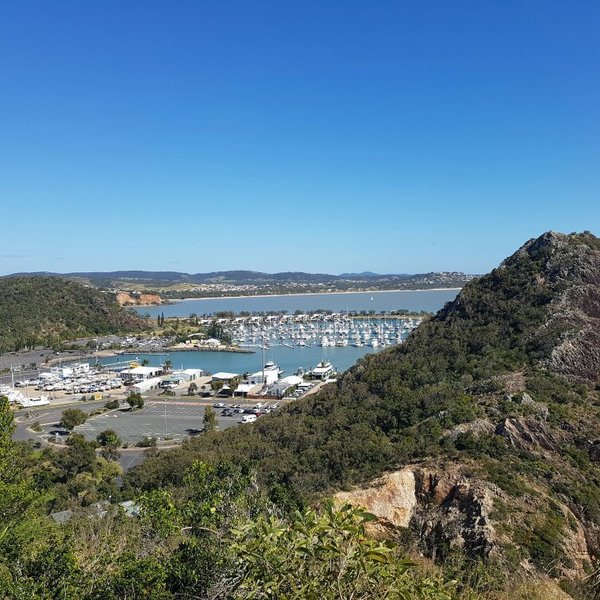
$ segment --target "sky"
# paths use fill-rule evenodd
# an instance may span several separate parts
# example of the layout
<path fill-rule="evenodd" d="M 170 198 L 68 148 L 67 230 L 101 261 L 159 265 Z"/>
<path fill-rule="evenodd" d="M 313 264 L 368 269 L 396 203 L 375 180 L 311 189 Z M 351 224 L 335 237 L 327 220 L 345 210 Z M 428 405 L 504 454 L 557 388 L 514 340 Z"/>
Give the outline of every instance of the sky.
<path fill-rule="evenodd" d="M 136 269 L 200 272 L 233 269 L 276 271 L 409 273 L 448 270 L 483 274 L 529 239 L 549 230 L 600 232 L 600 9 L 598 1 L 422 1 L 286 0 L 104 1 L 0 2 L 0 274 L 28 271 L 96 271 Z"/>

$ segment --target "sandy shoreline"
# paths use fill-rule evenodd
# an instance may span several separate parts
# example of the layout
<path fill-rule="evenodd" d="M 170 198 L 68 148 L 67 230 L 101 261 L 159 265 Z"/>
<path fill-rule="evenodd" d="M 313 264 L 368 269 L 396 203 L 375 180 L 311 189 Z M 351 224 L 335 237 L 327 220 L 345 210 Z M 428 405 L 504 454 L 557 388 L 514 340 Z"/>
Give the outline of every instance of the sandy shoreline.
<path fill-rule="evenodd" d="M 381 290 L 347 291 L 323 292 L 310 292 L 282 294 L 266 294 L 248 295 L 226 296 L 198 297 L 185 298 L 172 300 L 172 304 L 187 301 L 212 300 L 233 299 L 256 298 L 287 297 L 311 296 L 320 295 L 336 295 L 369 294 L 391 293 L 402 292 L 410 293 L 415 292 L 426 292 L 430 291 L 434 292 L 443 291 L 460 291 L 463 287 L 454 287 L 452 288 L 434 288 L 409 290 L 405 289 Z"/>

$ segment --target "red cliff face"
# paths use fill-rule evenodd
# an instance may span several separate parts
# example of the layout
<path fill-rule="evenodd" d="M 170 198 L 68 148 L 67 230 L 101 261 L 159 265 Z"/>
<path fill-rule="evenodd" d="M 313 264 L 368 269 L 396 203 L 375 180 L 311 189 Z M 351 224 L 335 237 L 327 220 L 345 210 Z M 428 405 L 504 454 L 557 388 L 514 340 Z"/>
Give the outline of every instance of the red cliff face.
<path fill-rule="evenodd" d="M 161 297 L 156 294 L 132 294 L 125 292 L 118 292 L 116 298 L 117 302 L 122 306 L 158 305 L 162 303 Z"/>

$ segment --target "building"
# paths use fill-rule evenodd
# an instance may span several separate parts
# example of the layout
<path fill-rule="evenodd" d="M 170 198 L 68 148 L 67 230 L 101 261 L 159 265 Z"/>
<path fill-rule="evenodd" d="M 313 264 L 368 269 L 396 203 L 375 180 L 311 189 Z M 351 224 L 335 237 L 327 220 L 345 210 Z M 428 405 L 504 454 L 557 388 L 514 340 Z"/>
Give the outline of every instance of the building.
<path fill-rule="evenodd" d="M 278 398 L 278 399 L 282 398 L 296 389 L 304 380 L 300 377 L 292 375 L 282 379 L 270 387 L 269 388 L 267 394 L 272 397 Z"/>
<path fill-rule="evenodd" d="M 316 379 L 325 380 L 329 378 L 334 373 L 334 369 L 330 362 L 326 361 L 322 361 L 318 366 L 311 370 L 311 376 Z"/>
<path fill-rule="evenodd" d="M 240 383 L 234 391 L 233 394 L 236 397 L 245 397 L 249 394 L 252 394 L 258 390 L 254 389 L 258 386 L 253 385 L 249 383 Z"/>
<path fill-rule="evenodd" d="M 271 385 L 278 380 L 279 374 L 277 370 L 273 369 L 264 369 L 264 379 L 263 376 L 263 370 L 252 374 L 247 378 L 247 383 L 254 385 L 262 384 Z"/>
<path fill-rule="evenodd" d="M 226 372 L 219 372 L 212 375 L 211 380 L 213 382 L 220 382 L 227 383 L 235 378 L 239 377 L 239 374 L 230 373 Z"/>
<path fill-rule="evenodd" d="M 120 378 L 125 382 L 134 383 L 140 382 L 147 379 L 156 377 L 162 373 L 162 367 L 141 366 L 122 370 L 119 374 Z"/>
<path fill-rule="evenodd" d="M 201 369 L 188 368 L 190 369 L 186 369 L 178 370 L 172 372 L 171 376 L 178 378 L 182 382 L 189 382 L 194 381 L 198 379 L 204 375 L 204 371 Z"/>
<path fill-rule="evenodd" d="M 137 382 L 131 386 L 130 390 L 133 392 L 142 393 L 148 391 L 152 389 L 156 389 L 160 388 L 163 381 L 161 377 L 152 377 L 150 378 L 142 379 Z"/>

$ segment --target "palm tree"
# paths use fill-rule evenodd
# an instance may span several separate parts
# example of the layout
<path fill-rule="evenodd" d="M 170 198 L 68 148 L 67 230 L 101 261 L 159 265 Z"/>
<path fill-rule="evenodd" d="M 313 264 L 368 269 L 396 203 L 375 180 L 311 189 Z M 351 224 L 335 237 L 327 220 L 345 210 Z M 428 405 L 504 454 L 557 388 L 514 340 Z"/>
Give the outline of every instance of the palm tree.
<path fill-rule="evenodd" d="M 170 360 L 166 360 L 164 363 L 163 368 L 165 372 L 170 372 L 172 368 L 172 361 Z"/>

